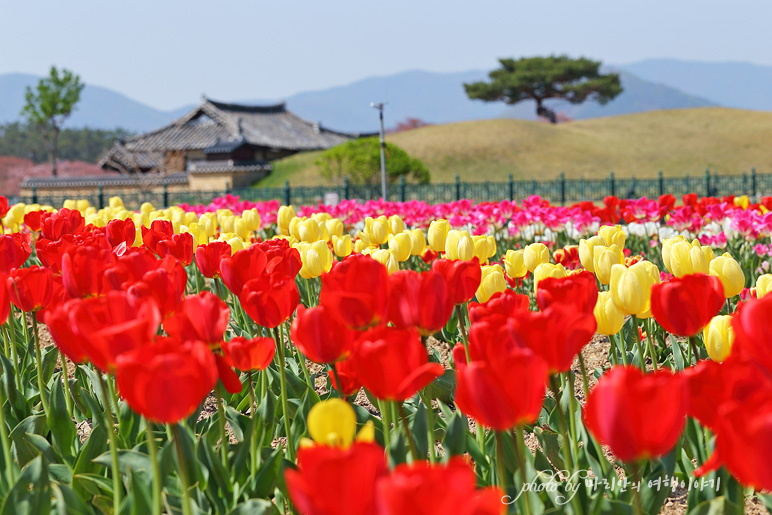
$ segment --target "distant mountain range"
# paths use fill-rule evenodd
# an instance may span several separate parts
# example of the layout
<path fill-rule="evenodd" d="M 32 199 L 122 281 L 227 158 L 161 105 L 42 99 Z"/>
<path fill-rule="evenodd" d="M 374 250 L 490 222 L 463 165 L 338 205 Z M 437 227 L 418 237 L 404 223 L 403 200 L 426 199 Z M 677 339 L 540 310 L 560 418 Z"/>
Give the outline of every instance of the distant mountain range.
<path fill-rule="evenodd" d="M 523 102 L 513 106 L 469 100 L 464 92 L 463 83 L 487 79 L 487 71 L 479 70 L 451 73 L 440 73 L 415 70 L 387 76 L 366 78 L 347 85 L 295 94 L 285 99 L 290 110 L 308 120 L 322 122 L 324 126 L 338 130 L 364 132 L 376 131 L 378 127 L 377 113 L 370 107 L 370 102 L 388 101 L 385 113 L 387 127 L 391 127 L 411 116 L 429 123 L 438 123 L 504 117 L 526 119 L 535 119 L 534 103 Z M 657 59 L 610 67 L 621 74 L 624 92 L 603 107 L 591 101 L 578 106 L 558 101 L 552 105 L 557 111 L 575 119 L 580 119 L 666 109 L 713 106 L 717 105 L 757 110 L 772 110 L 772 68 L 742 63 L 712 63 Z M 67 123 L 68 127 L 115 128 L 119 127 L 139 132 L 155 129 L 175 119 L 193 107 L 193 103 L 168 111 L 158 110 L 110 89 L 87 84 L 76 111 Z M 17 120 L 24 101 L 24 90 L 27 85 L 34 85 L 40 77 L 27 74 L 0 74 L 0 123 Z M 247 103 L 273 103 L 278 99 L 214 99 Z"/>

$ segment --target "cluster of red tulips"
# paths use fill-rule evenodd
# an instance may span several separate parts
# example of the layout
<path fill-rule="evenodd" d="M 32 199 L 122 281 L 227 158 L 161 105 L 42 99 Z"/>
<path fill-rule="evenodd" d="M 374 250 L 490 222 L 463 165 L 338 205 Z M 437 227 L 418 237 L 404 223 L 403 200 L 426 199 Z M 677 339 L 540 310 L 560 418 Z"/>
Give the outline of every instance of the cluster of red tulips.
<path fill-rule="evenodd" d="M 234 243 L 159 217 L 146 224 L 124 215 L 101 224 L 88 223 L 80 209 L 28 210 L 19 225 L 0 234 L 0 318 L 3 346 L 0 356 L 0 440 L 4 469 L 0 481 L 3 511 L 26 505 L 27 513 L 269 513 L 338 514 L 541 513 L 658 512 L 674 489 L 685 488 L 689 510 L 741 513 L 748 502 L 772 506 L 772 397 L 772 301 L 760 276 L 753 294 L 736 300 L 747 265 L 685 240 L 664 241 L 661 259 L 648 239 L 633 243 L 642 253 L 624 257 L 625 233 L 621 227 L 603 227 L 595 237 L 550 249 L 541 242 L 517 250 L 518 242 L 452 231 L 445 220 L 415 234 L 393 221 L 372 221 L 355 245 L 335 235 L 310 245 L 285 234 L 291 226 L 319 232 L 327 220 L 279 220 L 279 227 L 260 227 Z M 514 249 L 502 254 L 504 267 L 494 264 L 498 247 Z M 659 273 L 659 260 L 675 277 Z"/>

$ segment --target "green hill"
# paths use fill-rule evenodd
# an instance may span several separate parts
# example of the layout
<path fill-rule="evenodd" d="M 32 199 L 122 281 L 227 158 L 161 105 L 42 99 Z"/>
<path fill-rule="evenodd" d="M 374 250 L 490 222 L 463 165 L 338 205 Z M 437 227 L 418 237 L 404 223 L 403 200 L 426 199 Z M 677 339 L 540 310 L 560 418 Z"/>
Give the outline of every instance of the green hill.
<path fill-rule="evenodd" d="M 612 169 L 617 176 L 652 177 L 661 169 L 666 176 L 700 175 L 707 169 L 719 174 L 741 173 L 755 167 L 760 173 L 772 172 L 772 113 L 722 108 L 696 108 L 658 111 L 569 122 L 557 125 L 510 119 L 495 119 L 439 125 L 388 135 L 388 139 L 423 161 L 429 167 L 433 182 L 452 182 L 457 174 L 465 181 L 504 181 L 510 173 L 517 179 L 555 178 L 562 171 L 569 177 L 605 177 Z M 275 163 L 275 170 L 271 176 L 260 182 L 257 186 L 280 186 L 287 178 L 296 186 L 325 184 L 314 164 L 320 152 L 311 152 L 290 157 Z"/>

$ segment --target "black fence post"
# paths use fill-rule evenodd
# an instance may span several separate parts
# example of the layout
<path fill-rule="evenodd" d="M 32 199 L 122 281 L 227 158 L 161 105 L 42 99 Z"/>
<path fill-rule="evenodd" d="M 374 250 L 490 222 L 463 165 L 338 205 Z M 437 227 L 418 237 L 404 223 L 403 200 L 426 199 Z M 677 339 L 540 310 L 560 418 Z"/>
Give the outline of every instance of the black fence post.
<path fill-rule="evenodd" d="M 98 203 L 99 209 L 104 209 L 104 198 L 103 185 L 99 183 L 98 190 Z"/>
<path fill-rule="evenodd" d="M 748 194 L 748 176 L 747 172 L 743 172 L 743 180 L 742 193 L 746 195 Z"/>
<path fill-rule="evenodd" d="M 459 175 L 455 176 L 456 196 L 456 200 L 459 201 L 461 200 L 461 183 Z"/>
<path fill-rule="evenodd" d="M 616 195 L 615 176 L 613 171 L 610 171 L 609 179 L 610 191 L 610 196 L 613 196 L 612 197 Z"/>
<path fill-rule="evenodd" d="M 537 181 L 534 179 L 532 179 L 531 192 L 532 195 L 536 195 L 537 191 Z"/>
<path fill-rule="evenodd" d="M 284 205 L 288 206 L 291 205 L 291 197 L 290 182 L 288 179 L 285 181 L 284 190 Z"/>
<path fill-rule="evenodd" d="M 755 197 L 757 193 L 757 181 L 756 172 L 755 168 L 751 168 L 751 187 L 752 195 Z"/>
<path fill-rule="evenodd" d="M 705 174 L 705 196 L 708 197 L 713 196 L 711 195 L 710 178 L 710 174 L 709 169 L 706 169 Z"/>
<path fill-rule="evenodd" d="M 31 190 L 32 194 L 32 204 L 36 204 L 38 203 L 37 188 L 36 186 L 32 186 Z"/>
<path fill-rule="evenodd" d="M 559 184 L 561 204 L 561 205 L 565 205 L 566 198 L 565 193 L 565 176 L 564 172 L 560 172 Z"/>
<path fill-rule="evenodd" d="M 349 178 L 346 176 L 343 181 L 343 199 L 348 200 L 350 195 L 350 191 Z"/>
<path fill-rule="evenodd" d="M 168 192 L 168 186 L 165 182 L 163 185 L 162 195 L 162 199 L 163 207 L 168 207 L 168 199 L 169 201 Z"/>
<path fill-rule="evenodd" d="M 660 196 L 664 195 L 664 179 L 662 170 L 659 170 L 658 173 L 659 193 Z"/>
<path fill-rule="evenodd" d="M 636 192 L 635 194 L 637 183 L 636 179 L 633 175 L 631 182 L 631 189 L 629 193 L 627 198 L 632 199 L 636 198 Z"/>
<path fill-rule="evenodd" d="M 514 182 L 513 175 L 509 174 L 508 178 L 509 186 L 509 199 L 510 201 L 514 201 Z"/>
<path fill-rule="evenodd" d="M 406 187 L 404 175 L 401 175 L 399 180 L 399 184 L 400 202 L 405 202 L 406 198 Z"/>

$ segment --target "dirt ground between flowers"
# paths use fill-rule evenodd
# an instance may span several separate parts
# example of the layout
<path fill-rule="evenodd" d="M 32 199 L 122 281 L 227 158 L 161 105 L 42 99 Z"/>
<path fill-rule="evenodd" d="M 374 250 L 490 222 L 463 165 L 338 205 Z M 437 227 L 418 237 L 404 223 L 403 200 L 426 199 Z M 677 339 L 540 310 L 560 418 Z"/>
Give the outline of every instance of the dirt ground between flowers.
<path fill-rule="evenodd" d="M 596 334 L 588 345 L 584 347 L 581 353 L 585 363 L 589 385 L 588 390 L 595 386 L 596 380 L 593 373 L 596 368 L 606 369 L 610 367 L 608 356 L 610 343 L 608 337 Z M 684 515 L 687 511 L 687 488 L 679 488 L 669 496 L 659 514 L 664 515 Z M 325 367 L 307 360 L 306 364 L 309 372 L 314 379 L 316 392 L 321 395 L 328 393 Z M 448 343 L 430 337 L 426 343 L 439 354 L 441 363 L 447 368 L 449 364 L 451 348 Z M 585 400 L 580 363 L 577 356 L 570 371 L 575 375 L 575 394 L 580 403 L 584 404 Z M 747 497 L 744 512 L 750 515 L 761 515 L 769 513 L 757 497 Z M 354 403 L 362 407 L 375 416 L 380 418 L 380 411 L 370 401 L 362 388 L 355 397 Z M 199 419 L 211 417 L 217 412 L 216 396 L 212 393 L 205 400 Z M 55 345 L 46 326 L 39 323 L 39 337 L 42 348 Z M 82 443 L 88 438 L 91 432 L 91 425 L 87 420 L 76 426 L 77 433 Z M 526 433 L 525 438 L 526 444 L 532 452 L 540 446 L 534 434 Z M 226 422 L 226 430 L 230 443 L 237 443 L 235 437 Z M 613 455 L 608 448 L 603 446 L 604 454 L 610 463 L 614 463 Z M 68 377 L 73 378 L 75 365 L 67 360 Z M 272 441 L 273 448 L 285 444 L 284 437 Z M 440 442 L 435 442 L 435 450 L 440 457 L 444 452 Z M 624 477 L 624 471 L 614 464 L 618 477 Z M 469 427 L 473 434 L 477 429 L 476 424 L 470 420 Z M 56 370 L 61 370 L 61 361 L 58 360 Z M 652 369 L 650 361 L 647 357 L 647 368 Z M 434 407 L 438 407 L 436 401 L 433 401 Z"/>

